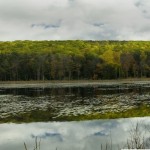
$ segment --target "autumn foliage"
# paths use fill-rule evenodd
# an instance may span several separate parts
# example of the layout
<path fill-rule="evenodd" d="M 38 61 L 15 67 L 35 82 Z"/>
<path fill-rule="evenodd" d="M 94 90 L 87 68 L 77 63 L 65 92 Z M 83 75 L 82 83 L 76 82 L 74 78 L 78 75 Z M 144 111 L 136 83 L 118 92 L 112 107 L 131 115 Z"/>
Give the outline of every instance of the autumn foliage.
<path fill-rule="evenodd" d="M 4 42 L 0 42 L 0 80 L 4 81 L 15 80 L 62 80 L 85 79 L 113 79 L 133 77 L 150 77 L 150 41 L 85 41 L 77 40 L 75 41 L 22 41 Z"/>

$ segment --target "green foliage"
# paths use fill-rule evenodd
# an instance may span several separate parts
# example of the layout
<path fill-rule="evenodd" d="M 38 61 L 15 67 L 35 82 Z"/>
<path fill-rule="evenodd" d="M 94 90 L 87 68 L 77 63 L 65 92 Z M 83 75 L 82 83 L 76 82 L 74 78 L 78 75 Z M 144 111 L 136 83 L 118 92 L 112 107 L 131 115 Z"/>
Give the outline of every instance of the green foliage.
<path fill-rule="evenodd" d="M 22 41 L 4 42 L 0 42 L 0 80 L 8 81 L 9 80 L 62 80 L 66 79 L 70 80 L 75 79 L 112 79 L 134 77 L 150 77 L 150 41 L 85 41 L 77 40 L 75 41 Z"/>

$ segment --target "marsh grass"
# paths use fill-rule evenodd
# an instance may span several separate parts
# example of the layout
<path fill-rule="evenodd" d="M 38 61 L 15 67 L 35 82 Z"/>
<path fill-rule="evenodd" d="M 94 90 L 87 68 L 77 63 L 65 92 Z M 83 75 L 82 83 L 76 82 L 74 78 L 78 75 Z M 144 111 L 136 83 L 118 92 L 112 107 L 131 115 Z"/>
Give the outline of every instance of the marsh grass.
<path fill-rule="evenodd" d="M 34 150 L 41 150 L 41 139 L 38 140 L 38 137 L 35 137 L 35 145 L 33 149 Z M 25 150 L 29 150 L 27 147 L 26 143 L 24 141 L 24 146 Z"/>
<path fill-rule="evenodd" d="M 133 108 L 123 111 L 119 112 L 107 112 L 103 114 L 99 113 L 94 113 L 94 112 L 90 114 L 79 115 L 75 116 L 61 116 L 55 119 L 58 121 L 80 121 L 87 120 L 102 119 L 109 119 L 124 118 L 139 117 L 150 116 L 150 106 L 144 105 L 143 105 Z"/>

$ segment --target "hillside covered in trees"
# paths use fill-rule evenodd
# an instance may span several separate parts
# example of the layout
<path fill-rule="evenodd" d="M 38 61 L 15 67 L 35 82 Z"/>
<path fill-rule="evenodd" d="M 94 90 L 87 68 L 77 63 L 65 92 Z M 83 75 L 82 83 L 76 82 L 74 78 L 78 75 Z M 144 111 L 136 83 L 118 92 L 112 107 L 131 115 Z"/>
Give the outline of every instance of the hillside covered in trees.
<path fill-rule="evenodd" d="M 150 77 L 150 41 L 85 41 L 77 40 L 75 41 L 22 41 L 4 42 L 0 42 L 0 81 L 21 80 L 62 80 L 85 79 L 113 79 L 133 77 Z"/>

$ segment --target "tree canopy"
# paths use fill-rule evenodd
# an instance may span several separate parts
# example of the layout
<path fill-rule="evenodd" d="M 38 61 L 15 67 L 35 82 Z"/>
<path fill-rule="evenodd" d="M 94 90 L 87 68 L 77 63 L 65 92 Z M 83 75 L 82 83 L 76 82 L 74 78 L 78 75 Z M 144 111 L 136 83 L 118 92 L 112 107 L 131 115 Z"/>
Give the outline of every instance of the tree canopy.
<path fill-rule="evenodd" d="M 150 41 L 85 41 L 79 40 L 71 41 L 73 40 L 67 41 L 20 41 L 4 42 L 0 42 L 0 80 L 4 81 L 15 80 L 62 80 L 85 79 L 112 79 L 134 77 L 150 77 Z"/>

